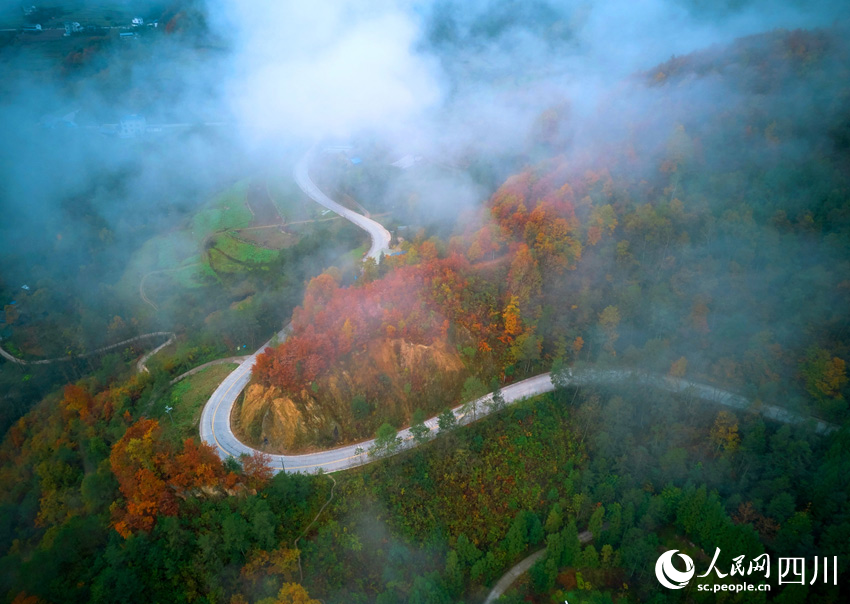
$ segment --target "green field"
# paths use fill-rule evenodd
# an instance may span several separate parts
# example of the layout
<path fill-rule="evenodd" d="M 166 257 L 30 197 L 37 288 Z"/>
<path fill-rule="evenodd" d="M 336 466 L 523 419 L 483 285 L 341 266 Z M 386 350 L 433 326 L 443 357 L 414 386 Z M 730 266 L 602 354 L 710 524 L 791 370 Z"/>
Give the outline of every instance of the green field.
<path fill-rule="evenodd" d="M 245 271 L 245 264 L 262 264 L 277 258 L 277 252 L 256 246 L 234 238 L 231 234 L 225 234 L 221 232 L 251 225 L 252 215 L 246 204 L 246 197 L 249 181 L 244 179 L 208 202 L 189 220 L 188 228 L 172 231 L 149 239 L 136 252 L 131 259 L 118 286 L 129 295 L 139 297 L 139 284 L 146 274 L 145 292 L 153 292 L 167 280 L 184 288 L 193 289 L 217 283 L 219 279 L 216 271 L 231 273 Z M 224 254 L 236 259 L 235 263 L 219 253 L 215 268 L 209 265 L 209 253 L 202 253 L 202 244 L 212 237 L 214 242 L 210 250 L 220 246 Z"/>
<path fill-rule="evenodd" d="M 273 261 L 278 258 L 279 254 L 276 250 L 269 249 L 257 246 L 239 238 L 232 231 L 226 233 L 218 234 L 213 237 L 213 247 L 232 259 L 242 263 L 251 264 L 265 264 Z"/>
<path fill-rule="evenodd" d="M 187 289 L 192 289 L 209 286 L 220 281 L 218 276 L 212 268 L 208 264 L 201 262 L 201 256 L 195 256 L 190 259 L 192 263 L 186 265 L 185 267 L 170 273 L 169 276 L 180 286 Z"/>
<path fill-rule="evenodd" d="M 212 234 L 226 229 L 243 228 L 251 224 L 253 216 L 246 204 L 246 200 L 248 188 L 248 180 L 243 180 L 238 182 L 232 187 L 214 199 L 193 217 L 190 230 L 195 240 L 202 241 Z"/>
<path fill-rule="evenodd" d="M 156 402 L 152 410 L 152 416 L 158 417 L 166 437 L 176 443 L 198 435 L 200 416 L 204 405 L 216 388 L 238 365 L 234 364 L 223 364 L 209 367 L 194 375 L 188 377 L 174 385 L 169 391 Z M 169 417 L 165 410 L 167 406 L 171 406 L 172 410 Z"/>

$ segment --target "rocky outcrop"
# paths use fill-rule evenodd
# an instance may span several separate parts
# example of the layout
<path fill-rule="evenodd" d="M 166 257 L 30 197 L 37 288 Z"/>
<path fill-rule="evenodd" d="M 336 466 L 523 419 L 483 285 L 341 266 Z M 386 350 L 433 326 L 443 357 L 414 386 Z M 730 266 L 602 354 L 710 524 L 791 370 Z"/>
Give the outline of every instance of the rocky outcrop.
<path fill-rule="evenodd" d="M 345 443 L 373 436 L 377 427 L 386 420 L 398 426 L 407 424 L 412 414 L 418 407 L 433 415 L 446 407 L 456 404 L 466 372 L 457 350 L 444 341 L 429 345 L 413 344 L 400 339 L 389 340 L 373 340 L 363 349 L 350 354 L 347 359 L 331 372 L 320 378 L 309 388 L 297 393 L 283 392 L 277 388 L 254 383 L 246 389 L 244 400 L 235 413 L 240 436 L 247 444 L 269 452 L 288 452 Z M 354 398 L 365 400 L 367 407 L 352 405 Z"/>

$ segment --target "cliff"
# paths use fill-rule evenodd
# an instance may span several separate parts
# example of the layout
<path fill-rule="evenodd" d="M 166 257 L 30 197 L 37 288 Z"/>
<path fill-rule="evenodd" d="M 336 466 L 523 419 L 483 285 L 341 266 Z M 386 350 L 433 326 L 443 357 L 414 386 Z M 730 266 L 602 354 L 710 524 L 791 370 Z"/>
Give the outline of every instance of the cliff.
<path fill-rule="evenodd" d="M 248 444 L 269 452 L 289 452 L 348 443 L 372 437 L 378 426 L 387 420 L 397 426 L 407 425 L 413 412 L 419 407 L 432 416 L 447 406 L 456 404 L 466 374 L 459 353 L 444 340 L 439 340 L 430 345 L 416 344 L 400 339 L 381 339 L 368 342 L 363 349 L 353 352 L 338 366 L 298 393 L 286 393 L 276 387 L 253 383 L 247 388 L 242 403 L 235 408 L 233 420 L 240 437 Z"/>

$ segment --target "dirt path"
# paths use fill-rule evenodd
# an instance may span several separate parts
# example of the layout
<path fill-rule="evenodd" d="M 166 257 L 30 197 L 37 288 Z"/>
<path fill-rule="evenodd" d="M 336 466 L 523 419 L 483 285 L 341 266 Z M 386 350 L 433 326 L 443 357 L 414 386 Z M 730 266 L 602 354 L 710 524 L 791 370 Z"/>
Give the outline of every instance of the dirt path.
<path fill-rule="evenodd" d="M 163 348 L 170 344 L 176 339 L 176 335 L 172 332 L 152 332 L 130 338 L 111 345 L 101 347 L 89 352 L 80 355 L 32 361 L 28 361 L 14 356 L 0 347 L 0 355 L 11 362 L 20 365 L 44 365 L 59 362 L 66 362 L 76 358 L 85 358 L 128 344 L 150 338 L 157 337 L 168 336 L 167 341 L 152 351 L 143 356 L 137 364 L 137 370 L 147 372 L 147 367 L 144 365 L 148 358 Z"/>
<path fill-rule="evenodd" d="M 544 556 L 547 550 L 545 548 L 535 552 L 522 560 L 506 572 L 499 580 L 493 588 L 484 602 L 484 604 L 494 604 L 516 580 L 533 566 L 536 561 Z M 578 535 L 580 543 L 585 544 L 591 541 L 593 537 L 589 531 L 584 531 Z"/>
<path fill-rule="evenodd" d="M 300 552 L 297 547 L 298 541 L 303 538 L 318 519 L 333 499 L 336 482 L 333 476 L 329 474 L 328 476 L 333 482 L 331 491 L 328 499 L 311 522 L 300 536 L 294 540 L 293 546 L 298 552 L 298 559 L 299 571 L 301 579 L 303 583 L 303 572 L 301 564 L 301 559 Z"/>
<path fill-rule="evenodd" d="M 159 309 L 157 305 L 146 296 L 144 288 L 147 278 L 155 274 L 165 274 L 171 272 L 176 272 L 188 268 L 198 266 L 203 263 L 197 262 L 188 265 L 166 269 L 162 269 L 151 271 L 142 276 L 139 286 L 139 294 L 143 301 L 150 305 L 154 310 L 158 311 Z"/>
<path fill-rule="evenodd" d="M 141 357 L 141 358 L 137 363 L 137 371 L 140 372 L 149 373 L 146 363 L 150 358 L 161 350 L 173 343 L 176 339 L 176 335 L 172 331 L 167 341 Z"/>
<path fill-rule="evenodd" d="M 274 224 L 283 220 L 283 219 L 272 200 L 267 187 L 263 187 L 259 184 L 253 183 L 249 187 L 246 197 L 246 205 L 251 212 L 253 217 L 253 222 L 252 226 L 260 226 Z"/>

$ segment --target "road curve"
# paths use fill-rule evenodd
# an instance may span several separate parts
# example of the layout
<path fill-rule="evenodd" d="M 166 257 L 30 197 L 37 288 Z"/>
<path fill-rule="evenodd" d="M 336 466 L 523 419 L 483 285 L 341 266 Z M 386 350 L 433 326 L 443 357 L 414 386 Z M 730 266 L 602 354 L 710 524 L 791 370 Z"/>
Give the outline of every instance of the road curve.
<path fill-rule="evenodd" d="M 224 380 L 214 392 L 202 411 L 200 433 L 202 440 L 213 446 L 222 458 L 254 454 L 256 450 L 240 442 L 230 428 L 231 411 L 239 395 L 249 382 L 256 357 L 272 343 L 269 342 L 248 358 Z M 569 370 L 561 383 L 574 386 L 613 383 L 631 384 L 691 395 L 699 399 L 739 409 L 749 409 L 751 404 L 748 399 L 721 389 L 684 379 L 643 373 L 622 369 L 605 370 L 597 369 Z M 375 460 L 367 454 L 374 443 L 373 439 L 338 448 L 300 455 L 270 455 L 274 471 L 313 473 L 345 470 Z M 314 154 L 312 149 L 295 165 L 294 176 L 299 187 L 315 201 L 342 216 L 368 232 L 373 242 L 366 257 L 379 261 L 384 250 L 389 248 L 390 235 L 382 225 L 342 206 L 322 193 L 309 177 L 308 166 Z M 555 387 L 548 372 L 505 387 L 502 393 L 507 404 L 553 391 Z M 772 419 L 787 423 L 813 422 L 816 432 L 827 433 L 837 429 L 833 425 L 770 405 L 760 405 L 757 411 Z M 492 393 L 452 410 L 460 425 L 493 412 Z M 408 428 L 399 432 L 401 443 L 396 452 L 417 446 Z M 437 418 L 433 417 L 424 422 L 430 431 L 428 436 L 433 437 L 438 433 Z M 276 336 L 279 342 L 286 338 L 289 325 Z"/>
<path fill-rule="evenodd" d="M 15 364 L 22 365 L 44 365 L 59 362 L 66 362 L 76 358 L 85 358 L 128 344 L 145 339 L 164 336 L 168 336 L 167 341 L 142 357 L 137 364 L 137 370 L 147 372 L 146 361 L 154 354 L 174 341 L 177 336 L 172 332 L 152 332 L 127 339 L 117 343 L 99 348 L 89 352 L 80 355 L 31 361 L 18 358 L 14 356 L 0 347 L 0 356 Z"/>
<path fill-rule="evenodd" d="M 601 385 L 614 383 L 653 388 L 690 396 L 707 402 L 744 410 L 752 408 L 748 399 L 721 389 L 689 380 L 622 369 L 612 370 L 587 369 L 580 371 L 570 371 L 563 381 L 565 386 Z M 253 364 L 253 356 L 230 375 L 215 392 L 204 410 L 201 427 L 202 439 L 216 447 L 221 456 L 250 454 L 256 451 L 237 440 L 230 431 L 229 417 L 232 404 L 221 406 L 229 400 L 234 400 L 250 379 L 250 368 Z M 271 455 L 272 467 L 277 471 L 313 473 L 320 471 L 331 472 L 349 469 L 375 460 L 366 453 L 375 444 L 373 439 L 338 448 L 301 455 Z M 550 373 L 544 373 L 505 387 L 501 390 L 507 405 L 555 390 Z M 799 423 L 812 422 L 816 433 L 824 434 L 837 430 L 836 426 L 771 405 L 761 405 L 754 410 L 771 419 L 785 423 Z M 459 424 L 465 424 L 496 411 L 492 406 L 492 394 L 487 394 L 474 402 L 459 406 L 452 410 Z M 417 446 L 408 428 L 399 432 L 402 443 L 398 451 Z M 429 437 L 435 437 L 438 431 L 437 418 L 433 417 L 424 423 L 430 430 Z"/>
<path fill-rule="evenodd" d="M 202 411 L 200 426 L 201 440 L 215 447 L 222 458 L 244 454 L 252 454 L 255 450 L 241 443 L 232 432 L 230 425 L 230 415 L 237 398 L 249 382 L 256 357 L 271 344 L 271 340 L 249 357 L 222 382 L 214 392 Z M 379 262 L 383 253 L 388 250 L 391 237 L 389 232 L 377 222 L 350 210 L 331 199 L 318 188 L 309 176 L 309 166 L 315 154 L 314 147 L 295 165 L 294 178 L 299 186 L 311 199 L 353 223 L 367 232 L 371 239 L 371 245 L 366 257 Z M 316 472 L 320 469 L 332 471 L 351 466 L 337 466 L 336 454 L 332 450 L 308 456 L 273 456 L 275 472 L 286 466 L 287 471 L 297 472 L 301 471 Z M 289 327 L 289 325 L 275 336 L 278 341 L 285 340 Z"/>
<path fill-rule="evenodd" d="M 505 573 L 494 586 L 486 599 L 483 604 L 494 604 L 515 581 L 532 567 L 536 561 L 545 555 L 547 548 L 544 548 L 533 553 L 519 562 Z M 585 531 L 578 535 L 580 544 L 588 544 L 593 538 L 591 531 Z"/>
<path fill-rule="evenodd" d="M 390 233 L 379 223 L 351 210 L 332 200 L 319 189 L 309 176 L 309 166 L 315 154 L 315 148 L 312 148 L 296 165 L 294 171 L 294 177 L 298 185 L 311 199 L 348 220 L 367 232 L 371 239 L 371 245 L 366 257 L 375 259 L 379 263 L 383 253 L 389 250 L 391 237 Z"/>

